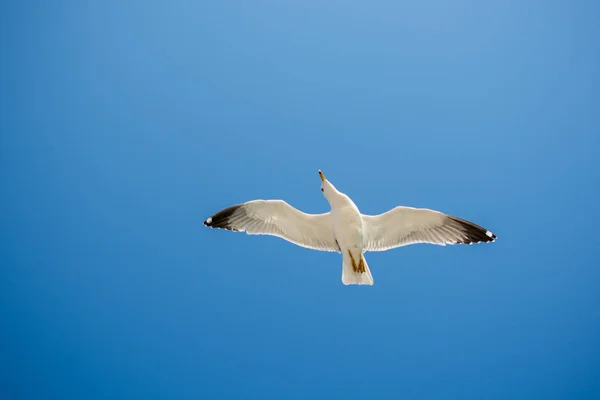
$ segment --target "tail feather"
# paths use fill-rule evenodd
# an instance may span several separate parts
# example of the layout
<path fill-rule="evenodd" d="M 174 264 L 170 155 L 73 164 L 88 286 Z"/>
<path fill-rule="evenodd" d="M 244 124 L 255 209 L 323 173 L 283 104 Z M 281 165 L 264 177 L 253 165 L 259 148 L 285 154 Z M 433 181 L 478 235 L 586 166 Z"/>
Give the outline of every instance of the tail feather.
<path fill-rule="evenodd" d="M 374 281 L 364 255 L 361 253 L 359 257 L 358 264 L 355 258 L 349 250 L 348 254 L 343 256 L 342 282 L 346 285 L 373 285 Z"/>

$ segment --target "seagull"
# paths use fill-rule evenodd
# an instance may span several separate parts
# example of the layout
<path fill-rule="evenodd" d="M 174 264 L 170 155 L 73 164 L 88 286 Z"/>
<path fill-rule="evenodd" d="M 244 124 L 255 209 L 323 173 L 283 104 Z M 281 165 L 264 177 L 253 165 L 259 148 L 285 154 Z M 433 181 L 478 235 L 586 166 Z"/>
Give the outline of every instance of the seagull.
<path fill-rule="evenodd" d="M 427 243 L 439 245 L 468 244 L 483 242 L 494 242 L 497 237 L 490 231 L 466 220 L 429 209 L 398 206 L 382 214 L 376 215 L 362 215 L 354 202 L 345 194 L 339 191 L 319 169 L 321 189 L 331 208 L 330 212 L 319 214 L 307 214 L 293 207 L 282 200 L 255 200 L 225 208 L 205 220 L 203 224 L 211 228 L 218 228 L 255 235 L 269 235 L 276 236 L 302 247 L 322 251 L 339 252 L 342 256 L 342 284 L 347 285 L 373 285 L 374 281 L 364 253 L 370 251 L 384 251 L 395 248 L 418 243 Z"/>

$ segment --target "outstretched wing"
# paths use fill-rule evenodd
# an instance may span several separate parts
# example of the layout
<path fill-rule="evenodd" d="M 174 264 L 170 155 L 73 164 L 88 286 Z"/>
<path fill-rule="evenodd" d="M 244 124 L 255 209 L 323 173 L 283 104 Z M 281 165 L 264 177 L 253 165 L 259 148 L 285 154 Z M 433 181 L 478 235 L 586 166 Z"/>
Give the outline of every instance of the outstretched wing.
<path fill-rule="evenodd" d="M 385 213 L 375 216 L 363 215 L 364 251 L 382 251 L 394 248 L 417 243 L 428 243 L 440 245 L 453 244 L 468 244 L 480 242 L 492 242 L 497 238 L 493 233 L 471 222 L 433 210 L 399 206 Z"/>
<path fill-rule="evenodd" d="M 281 200 L 256 200 L 229 207 L 215 214 L 207 219 L 203 224 L 212 228 L 218 228 L 236 231 L 244 231 L 248 234 L 259 234 L 276 236 L 303 247 L 324 251 L 339 251 L 339 247 L 335 238 L 330 213 L 318 214 L 308 214 L 300 211 Z"/>

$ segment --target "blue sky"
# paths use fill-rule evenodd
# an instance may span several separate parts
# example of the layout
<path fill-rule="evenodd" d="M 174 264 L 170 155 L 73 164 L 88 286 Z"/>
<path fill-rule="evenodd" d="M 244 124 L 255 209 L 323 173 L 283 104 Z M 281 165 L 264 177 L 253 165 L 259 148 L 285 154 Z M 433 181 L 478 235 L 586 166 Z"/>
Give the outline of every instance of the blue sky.
<path fill-rule="evenodd" d="M 2 306 L 0 337 L 0 396 L 7 399 L 256 398 L 459 398 L 463 399 L 600 398 L 600 253 L 598 195 L 600 184 L 600 32 L 598 3 L 590 1 L 304 1 L 107 1 L 97 2 L 53 1 L 2 2 L 0 13 L 0 203 L 0 298 Z M 366 255 L 375 278 L 375 287 L 343 287 L 340 255 L 306 250 L 278 239 L 210 230 L 201 225 L 206 217 L 226 206 L 256 198 L 280 198 L 307 212 L 325 212 L 329 206 L 319 190 L 319 168 L 366 213 L 376 214 L 400 204 L 441 210 L 473 221 L 495 232 L 500 240 L 490 245 L 444 247 L 421 245 Z"/>

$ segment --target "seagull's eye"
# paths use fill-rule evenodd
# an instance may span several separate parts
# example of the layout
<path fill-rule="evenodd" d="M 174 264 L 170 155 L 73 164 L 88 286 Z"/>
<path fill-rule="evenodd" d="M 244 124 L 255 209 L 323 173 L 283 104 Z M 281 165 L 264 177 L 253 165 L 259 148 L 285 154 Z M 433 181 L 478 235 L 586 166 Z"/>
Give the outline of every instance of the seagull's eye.
<path fill-rule="evenodd" d="M 322 192 L 324 192 L 323 186 L 321 189 Z"/>

